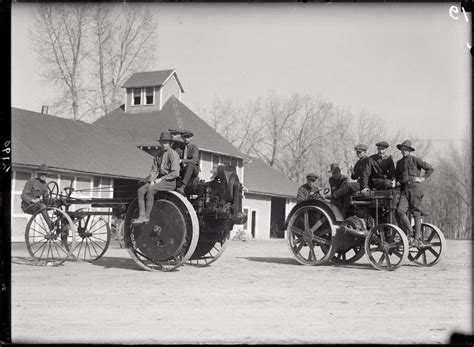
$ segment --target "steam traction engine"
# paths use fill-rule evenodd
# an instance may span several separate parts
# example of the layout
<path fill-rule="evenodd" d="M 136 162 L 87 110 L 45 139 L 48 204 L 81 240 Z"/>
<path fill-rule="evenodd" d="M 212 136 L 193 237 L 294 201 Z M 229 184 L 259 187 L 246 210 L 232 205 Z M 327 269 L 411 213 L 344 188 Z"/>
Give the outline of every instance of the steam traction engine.
<path fill-rule="evenodd" d="M 154 203 L 149 222 L 145 224 L 133 225 L 130 221 L 138 216 L 138 202 L 135 198 L 128 207 L 124 223 L 124 243 L 132 258 L 138 265 L 147 270 L 167 271 L 172 270 L 185 263 L 198 266 L 206 266 L 219 258 L 227 246 L 231 230 L 235 224 L 244 224 L 248 217 L 242 213 L 242 186 L 233 166 L 219 166 L 215 176 L 210 182 L 205 182 L 196 178 L 192 183 L 185 187 L 185 195 L 172 191 L 161 191 L 156 193 Z"/>

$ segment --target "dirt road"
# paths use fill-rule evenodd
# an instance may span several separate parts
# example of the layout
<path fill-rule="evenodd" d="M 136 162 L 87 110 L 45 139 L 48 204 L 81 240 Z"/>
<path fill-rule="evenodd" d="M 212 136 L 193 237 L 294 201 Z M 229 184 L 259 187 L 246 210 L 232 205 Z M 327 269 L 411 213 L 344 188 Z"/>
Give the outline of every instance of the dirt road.
<path fill-rule="evenodd" d="M 447 241 L 447 250 L 442 261 L 431 269 L 406 265 L 393 272 L 378 271 L 372 268 L 365 257 L 352 266 L 328 266 L 312 267 L 299 265 L 291 256 L 284 240 L 242 242 L 232 240 L 224 255 L 208 268 L 181 267 L 173 273 L 154 273 L 141 270 L 131 259 L 126 251 L 114 244 L 97 263 L 68 262 L 58 267 L 41 267 L 29 265 L 26 249 L 22 246 L 12 246 L 12 341 L 18 343 L 38 342 L 93 343 L 272 343 L 447 343 L 453 331 L 472 335 L 472 270 L 470 241 Z"/>

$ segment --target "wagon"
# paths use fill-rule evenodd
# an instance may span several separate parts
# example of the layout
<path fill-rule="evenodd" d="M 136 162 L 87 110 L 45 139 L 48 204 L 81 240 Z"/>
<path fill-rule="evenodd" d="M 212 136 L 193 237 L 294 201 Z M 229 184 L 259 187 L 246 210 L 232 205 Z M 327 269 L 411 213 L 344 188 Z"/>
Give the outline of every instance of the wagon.
<path fill-rule="evenodd" d="M 400 194 L 400 189 L 372 191 L 368 194 L 354 193 L 350 196 L 348 217 L 344 218 L 338 207 L 330 201 L 323 199 L 311 199 L 299 203 L 291 210 L 285 223 L 288 245 L 291 253 L 298 262 L 305 265 L 322 265 L 331 262 L 337 264 L 351 264 L 362 258 L 365 253 L 371 264 L 375 269 L 393 271 L 408 261 L 420 266 L 432 266 L 439 262 L 446 246 L 446 242 L 442 231 L 435 226 L 429 223 L 422 222 L 422 244 L 418 247 L 411 247 L 406 235 L 396 223 L 395 216 L 395 210 Z"/>
<path fill-rule="evenodd" d="M 73 190 L 72 183 L 60 193 L 56 182 L 49 182 L 48 187 L 49 191 L 46 210 L 55 227 L 50 231 L 39 210 L 28 221 L 25 232 L 25 240 L 29 254 L 39 264 L 58 265 L 69 259 L 88 261 L 95 261 L 104 255 L 110 243 L 111 234 L 110 226 L 104 217 L 112 214 L 126 216 L 120 227 L 123 233 L 124 245 L 131 257 L 141 268 L 151 271 L 171 271 L 184 264 L 201 267 L 210 265 L 222 255 L 228 244 L 230 232 L 235 224 L 244 224 L 248 218 L 242 211 L 242 186 L 234 166 L 222 165 L 217 168 L 214 178 L 207 182 L 196 178 L 186 186 L 184 195 L 175 191 L 160 191 L 155 194 L 155 200 L 149 222 L 138 225 L 133 225 L 132 220 L 138 216 L 138 202 L 135 195 L 122 199 L 111 198 L 105 199 L 83 199 L 72 197 Z M 71 206 L 89 205 L 91 208 L 80 208 L 72 210 Z M 98 210 L 98 208 L 106 208 L 112 212 Z"/>

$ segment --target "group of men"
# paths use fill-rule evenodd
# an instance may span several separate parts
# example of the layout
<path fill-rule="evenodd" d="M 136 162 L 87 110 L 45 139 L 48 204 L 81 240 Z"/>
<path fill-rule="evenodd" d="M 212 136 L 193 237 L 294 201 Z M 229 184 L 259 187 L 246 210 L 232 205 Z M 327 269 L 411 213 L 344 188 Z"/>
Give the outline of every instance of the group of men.
<path fill-rule="evenodd" d="M 351 175 L 350 179 L 341 173 L 339 165 L 335 163 L 331 164 L 329 171 L 332 175 L 329 179 L 330 192 L 325 193 L 315 184 L 318 177 L 315 173 L 308 173 L 307 178 L 307 183 L 299 187 L 297 195 L 297 203 L 302 202 L 313 197 L 330 199 L 342 212 L 344 217 L 348 217 L 350 198 L 351 194 L 355 192 L 366 194 L 371 190 L 385 190 L 400 187 L 401 194 L 396 211 L 397 223 L 407 234 L 411 244 L 416 246 L 421 243 L 421 228 L 422 200 L 425 192 L 421 183 L 432 174 L 433 168 L 426 162 L 410 154 L 415 150 L 408 139 L 396 146 L 401 151 L 402 157 L 395 165 L 392 156 L 385 154 L 389 145 L 386 141 L 376 142 L 377 153 L 370 156 L 367 153 L 368 147 L 363 144 L 358 144 L 354 148 L 358 160 L 352 169 L 350 168 Z M 414 236 L 413 231 L 408 212 L 413 216 L 415 229 Z M 421 175 L 421 170 L 424 170 L 424 176 Z"/>
<path fill-rule="evenodd" d="M 150 152 L 153 156 L 153 163 L 149 175 L 139 182 L 144 183 L 138 190 L 138 194 L 139 216 L 131 222 L 135 224 L 148 223 L 154 202 L 155 192 L 162 191 L 168 191 L 175 190 L 184 195 L 186 186 L 191 183 L 193 178 L 198 176 L 199 170 L 199 148 L 191 142 L 193 136 L 193 132 L 185 130 L 181 131 L 169 129 L 169 132 L 162 132 L 158 141 L 159 145 L 154 147 Z M 40 210 L 50 230 L 53 230 L 54 226 L 46 210 L 46 201 L 48 194 L 48 188 L 46 180 L 46 176 L 49 170 L 46 164 L 41 164 L 37 171 L 37 177 L 26 182 L 21 197 L 21 207 L 24 212 L 28 214 L 33 214 Z M 177 178 L 182 177 L 181 185 L 177 186 Z"/>
<path fill-rule="evenodd" d="M 134 224 L 148 223 L 154 203 L 154 198 L 157 191 L 170 191 L 175 190 L 184 195 L 186 186 L 190 183 L 192 179 L 198 176 L 199 170 L 199 148 L 191 142 L 193 136 L 193 132 L 187 130 L 181 131 L 169 129 L 169 132 L 162 132 L 158 141 L 161 145 L 161 150 L 154 151 L 153 158 L 153 164 L 148 176 L 140 181 L 145 184 L 138 189 L 138 195 L 139 217 L 131 221 Z M 177 187 L 177 178 L 182 177 L 181 185 Z"/>

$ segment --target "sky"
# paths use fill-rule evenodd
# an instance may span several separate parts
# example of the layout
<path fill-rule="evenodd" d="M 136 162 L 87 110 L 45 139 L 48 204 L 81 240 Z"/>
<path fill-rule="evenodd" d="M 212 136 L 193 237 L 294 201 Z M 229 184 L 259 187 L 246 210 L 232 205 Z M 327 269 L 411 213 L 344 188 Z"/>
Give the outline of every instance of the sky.
<path fill-rule="evenodd" d="M 382 117 L 390 129 L 404 128 L 424 139 L 440 141 L 465 139 L 471 128 L 471 86 L 470 81 L 471 57 L 467 45 L 472 44 L 469 24 L 460 13 L 458 21 L 450 17 L 449 8 L 455 3 L 427 4 L 306 4 L 298 3 L 276 4 L 182 4 L 148 4 L 149 10 L 156 15 L 158 26 L 158 46 L 155 63 L 149 70 L 176 69 L 185 90 L 182 101 L 195 112 L 212 104 L 216 97 L 227 99 L 238 105 L 265 95 L 271 89 L 284 98 L 294 93 L 319 95 L 324 99 L 355 113 L 364 110 Z M 33 30 L 32 17 L 36 5 L 13 3 L 12 8 L 12 106 L 40 112 L 42 105 L 50 103 L 55 94 L 54 88 L 42 82 L 39 73 L 41 67 L 28 39 L 28 29 Z"/>

